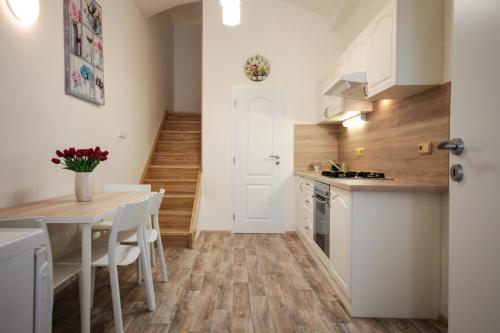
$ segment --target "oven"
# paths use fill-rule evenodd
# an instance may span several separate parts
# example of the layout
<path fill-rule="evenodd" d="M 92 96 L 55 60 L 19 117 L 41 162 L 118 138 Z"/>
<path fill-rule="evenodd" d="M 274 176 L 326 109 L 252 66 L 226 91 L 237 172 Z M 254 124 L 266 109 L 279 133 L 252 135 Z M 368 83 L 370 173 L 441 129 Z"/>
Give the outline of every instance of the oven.
<path fill-rule="evenodd" d="M 319 182 L 315 182 L 314 187 L 314 197 L 313 195 L 314 203 L 314 241 L 325 254 L 328 257 L 330 257 L 330 186 L 327 184 Z"/>

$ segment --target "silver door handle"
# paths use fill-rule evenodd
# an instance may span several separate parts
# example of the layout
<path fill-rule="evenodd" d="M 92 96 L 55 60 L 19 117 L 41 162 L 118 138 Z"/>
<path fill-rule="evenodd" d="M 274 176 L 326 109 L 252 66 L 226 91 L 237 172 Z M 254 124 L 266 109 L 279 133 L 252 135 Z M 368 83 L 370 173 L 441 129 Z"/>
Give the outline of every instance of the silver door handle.
<path fill-rule="evenodd" d="M 457 155 L 459 155 L 463 153 L 464 149 L 464 143 L 462 139 L 460 138 L 456 138 L 443 142 L 440 143 L 437 148 L 441 150 L 450 150 L 452 154 Z"/>
<path fill-rule="evenodd" d="M 279 160 L 280 159 L 280 155 L 270 155 L 269 158 L 275 159 Z"/>

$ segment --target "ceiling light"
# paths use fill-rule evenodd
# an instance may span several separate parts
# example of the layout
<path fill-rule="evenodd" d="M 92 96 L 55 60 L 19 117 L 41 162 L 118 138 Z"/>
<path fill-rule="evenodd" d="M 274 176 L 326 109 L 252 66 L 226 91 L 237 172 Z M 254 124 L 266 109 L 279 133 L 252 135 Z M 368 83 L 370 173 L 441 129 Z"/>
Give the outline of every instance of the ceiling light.
<path fill-rule="evenodd" d="M 223 24 L 227 26 L 236 26 L 240 24 L 240 15 L 241 17 L 240 8 L 240 0 L 220 0 L 220 5 L 222 6 L 223 10 Z"/>
<path fill-rule="evenodd" d="M 38 18 L 40 9 L 39 0 L 7 0 L 8 7 L 16 18 L 20 21 L 26 24 L 32 24 L 36 22 Z"/>
<path fill-rule="evenodd" d="M 347 128 L 351 128 L 358 127 L 366 123 L 366 114 L 363 113 L 359 115 L 348 119 L 343 122 L 342 125 Z"/>

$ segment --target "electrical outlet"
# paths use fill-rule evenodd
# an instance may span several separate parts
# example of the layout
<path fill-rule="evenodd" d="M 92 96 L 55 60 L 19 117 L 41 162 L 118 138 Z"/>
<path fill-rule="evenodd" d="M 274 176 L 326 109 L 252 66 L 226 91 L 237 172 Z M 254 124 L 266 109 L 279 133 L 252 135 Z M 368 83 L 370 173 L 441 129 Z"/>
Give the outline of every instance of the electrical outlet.
<path fill-rule="evenodd" d="M 432 154 L 432 142 L 424 142 L 418 144 L 418 150 L 419 154 L 425 155 L 430 154 Z"/>
<path fill-rule="evenodd" d="M 362 148 L 357 148 L 355 149 L 356 153 L 357 158 L 358 157 L 361 157 L 365 155 L 365 148 L 364 148 L 360 147 Z"/>

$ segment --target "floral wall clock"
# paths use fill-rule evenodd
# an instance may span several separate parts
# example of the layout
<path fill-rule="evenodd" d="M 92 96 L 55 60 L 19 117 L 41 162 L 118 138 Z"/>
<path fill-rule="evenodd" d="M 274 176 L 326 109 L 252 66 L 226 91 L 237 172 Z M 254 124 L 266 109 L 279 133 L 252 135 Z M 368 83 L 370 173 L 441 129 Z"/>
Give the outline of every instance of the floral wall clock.
<path fill-rule="evenodd" d="M 256 55 L 249 58 L 246 63 L 245 67 L 245 71 L 247 76 L 251 81 L 258 82 L 265 80 L 269 76 L 270 72 L 270 65 L 267 59 L 260 55 Z"/>

